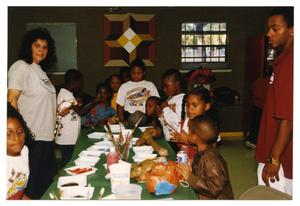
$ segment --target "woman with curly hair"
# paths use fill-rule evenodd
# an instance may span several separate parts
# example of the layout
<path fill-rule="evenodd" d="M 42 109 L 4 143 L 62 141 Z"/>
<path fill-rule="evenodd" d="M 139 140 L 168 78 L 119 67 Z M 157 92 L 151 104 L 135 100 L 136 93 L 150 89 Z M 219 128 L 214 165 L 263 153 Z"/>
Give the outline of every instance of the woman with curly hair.
<path fill-rule="evenodd" d="M 34 147 L 32 151 L 32 157 L 30 165 L 30 175 L 28 185 L 25 194 L 32 199 L 39 199 L 43 194 L 51 183 L 56 172 L 56 168 L 54 150 L 53 133 L 55 125 L 56 115 L 56 93 L 55 89 L 44 70 L 49 67 L 56 61 L 54 41 L 48 31 L 42 28 L 37 28 L 27 32 L 23 39 L 18 60 L 11 66 L 8 72 L 8 100 L 14 108 L 20 112 L 34 136 Z"/>

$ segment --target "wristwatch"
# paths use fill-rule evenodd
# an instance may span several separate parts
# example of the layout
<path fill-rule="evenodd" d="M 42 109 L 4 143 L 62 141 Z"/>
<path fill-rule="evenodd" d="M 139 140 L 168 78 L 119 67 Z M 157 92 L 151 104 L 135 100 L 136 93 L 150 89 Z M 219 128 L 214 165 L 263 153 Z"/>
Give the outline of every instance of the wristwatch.
<path fill-rule="evenodd" d="M 267 162 L 272 164 L 280 166 L 278 165 L 280 165 L 280 161 L 273 159 L 275 158 L 269 157 L 268 156 Z"/>

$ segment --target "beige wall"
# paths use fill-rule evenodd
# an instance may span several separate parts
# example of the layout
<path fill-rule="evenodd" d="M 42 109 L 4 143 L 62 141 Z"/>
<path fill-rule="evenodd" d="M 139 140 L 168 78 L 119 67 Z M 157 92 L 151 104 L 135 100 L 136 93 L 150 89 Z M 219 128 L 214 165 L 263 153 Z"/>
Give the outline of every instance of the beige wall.
<path fill-rule="evenodd" d="M 147 79 L 154 82 L 158 86 L 160 86 L 160 78 L 165 69 L 172 67 L 180 68 L 180 37 L 181 23 L 185 21 L 224 21 L 228 23 L 229 44 L 228 51 L 228 67 L 233 72 L 216 74 L 217 82 L 212 86 L 226 86 L 238 90 L 243 96 L 243 90 L 245 55 L 245 37 L 259 34 L 264 32 L 264 23 L 271 8 L 251 7 L 246 7 L 242 8 L 234 7 L 186 7 L 182 8 L 178 7 L 137 7 L 135 8 L 123 7 L 116 13 L 125 13 L 129 12 L 151 14 L 155 14 L 156 22 L 156 56 L 155 67 L 148 69 Z M 102 7 L 10 7 L 8 11 L 8 66 L 17 60 L 18 51 L 22 35 L 25 33 L 25 26 L 27 22 L 74 22 L 77 26 L 77 56 L 78 68 L 84 74 L 85 86 L 84 90 L 94 96 L 95 84 L 102 81 L 111 74 L 118 72 L 118 69 L 103 67 L 103 15 L 109 13 L 106 9 Z M 241 131 L 242 116 L 241 107 L 237 106 L 225 111 L 233 114 L 233 124 L 226 126 L 226 130 Z M 63 84 L 63 76 L 50 76 L 55 85 Z"/>

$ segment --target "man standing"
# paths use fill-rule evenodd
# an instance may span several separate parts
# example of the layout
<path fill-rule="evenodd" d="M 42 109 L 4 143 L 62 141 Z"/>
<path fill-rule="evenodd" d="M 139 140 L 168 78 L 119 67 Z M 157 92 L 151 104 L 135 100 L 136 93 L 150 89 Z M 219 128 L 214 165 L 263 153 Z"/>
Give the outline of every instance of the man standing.
<path fill-rule="evenodd" d="M 271 47 L 277 50 L 279 54 L 275 59 L 272 66 L 273 70 L 272 76 L 270 78 L 268 87 L 260 126 L 256 151 L 256 160 L 259 162 L 258 167 L 258 185 L 266 185 L 288 194 L 292 196 L 292 175 L 293 159 L 292 155 L 293 145 L 293 37 L 294 33 L 293 26 L 293 7 L 285 7 L 283 8 L 277 8 L 273 10 L 267 21 L 267 36 Z"/>

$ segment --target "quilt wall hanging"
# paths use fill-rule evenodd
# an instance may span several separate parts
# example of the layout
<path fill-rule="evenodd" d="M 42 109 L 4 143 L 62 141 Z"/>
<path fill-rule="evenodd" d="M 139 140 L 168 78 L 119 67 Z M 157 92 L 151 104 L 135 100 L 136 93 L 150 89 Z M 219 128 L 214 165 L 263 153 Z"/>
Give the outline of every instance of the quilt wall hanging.
<path fill-rule="evenodd" d="M 138 56 L 143 60 L 146 66 L 154 66 L 155 52 L 155 15 L 141 14 L 136 14 L 129 13 L 125 14 L 112 14 L 104 15 L 104 67 L 118 67 L 129 66 L 132 61 Z"/>

